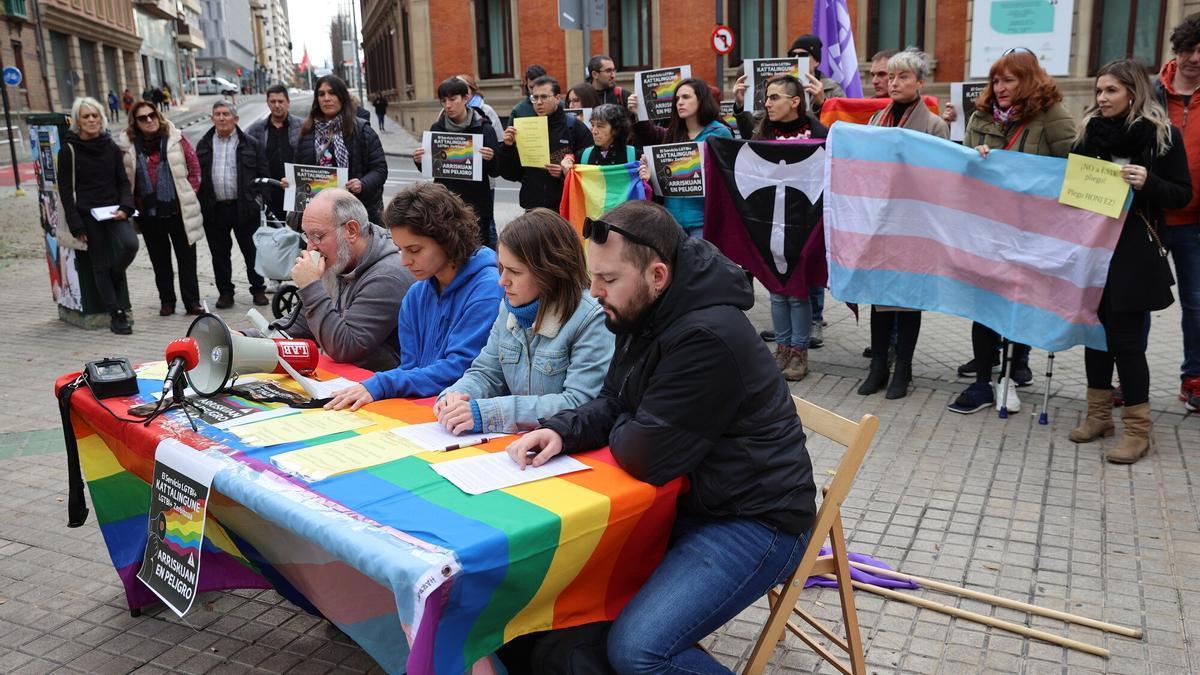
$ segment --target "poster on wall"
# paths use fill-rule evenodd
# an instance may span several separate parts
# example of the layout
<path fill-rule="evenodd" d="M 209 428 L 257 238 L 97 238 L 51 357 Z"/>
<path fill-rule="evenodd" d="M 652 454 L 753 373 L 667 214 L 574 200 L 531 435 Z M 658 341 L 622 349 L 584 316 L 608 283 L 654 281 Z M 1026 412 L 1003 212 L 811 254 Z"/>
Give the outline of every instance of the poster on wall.
<path fill-rule="evenodd" d="M 969 78 L 986 78 L 992 63 L 1010 49 L 1024 49 L 1033 53 L 1047 72 L 1053 76 L 1069 75 L 1069 56 L 1072 45 L 1071 41 L 1074 0 L 975 0 L 972 22 Z"/>
<path fill-rule="evenodd" d="M 76 263 L 76 251 L 66 246 L 60 246 L 57 237 L 61 206 L 57 191 L 56 160 L 60 146 L 59 129 L 53 125 L 29 125 L 29 138 L 35 173 L 37 177 L 40 221 L 43 232 L 45 260 L 50 281 L 52 296 L 57 304 L 71 310 L 82 311 L 82 294 Z"/>

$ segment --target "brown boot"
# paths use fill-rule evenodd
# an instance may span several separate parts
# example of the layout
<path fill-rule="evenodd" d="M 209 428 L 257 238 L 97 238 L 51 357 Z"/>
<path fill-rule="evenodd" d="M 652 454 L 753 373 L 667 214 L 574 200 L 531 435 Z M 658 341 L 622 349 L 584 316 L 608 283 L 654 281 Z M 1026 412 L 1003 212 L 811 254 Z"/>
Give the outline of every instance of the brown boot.
<path fill-rule="evenodd" d="M 1087 393 L 1087 412 L 1086 417 L 1082 424 L 1069 432 L 1069 439 L 1076 443 L 1086 443 L 1113 435 L 1115 427 L 1112 416 L 1113 390 L 1109 389 L 1098 389 L 1088 388 Z"/>
<path fill-rule="evenodd" d="M 777 345 L 774 354 L 775 362 L 777 366 L 781 371 L 785 370 L 792 357 L 792 352 L 790 347 L 781 345 Z"/>
<path fill-rule="evenodd" d="M 789 381 L 799 381 L 804 379 L 808 373 L 808 348 L 791 348 L 792 357 L 783 371 L 784 378 Z"/>
<path fill-rule="evenodd" d="M 1128 464 L 1135 463 L 1149 451 L 1151 446 L 1152 420 L 1149 402 L 1133 406 L 1125 406 L 1122 411 L 1123 433 L 1116 446 L 1106 454 L 1106 460 L 1113 463 Z"/>

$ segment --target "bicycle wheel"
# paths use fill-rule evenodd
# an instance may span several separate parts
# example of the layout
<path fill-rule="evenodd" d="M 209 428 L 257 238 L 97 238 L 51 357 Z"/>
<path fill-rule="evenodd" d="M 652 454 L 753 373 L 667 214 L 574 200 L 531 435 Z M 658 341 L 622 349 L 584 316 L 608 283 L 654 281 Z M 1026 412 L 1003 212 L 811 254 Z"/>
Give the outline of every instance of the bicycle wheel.
<path fill-rule="evenodd" d="M 299 307 L 301 302 L 298 289 L 294 284 L 288 283 L 282 283 L 274 295 L 271 302 L 271 309 L 275 318 L 278 319 L 290 314 Z"/>

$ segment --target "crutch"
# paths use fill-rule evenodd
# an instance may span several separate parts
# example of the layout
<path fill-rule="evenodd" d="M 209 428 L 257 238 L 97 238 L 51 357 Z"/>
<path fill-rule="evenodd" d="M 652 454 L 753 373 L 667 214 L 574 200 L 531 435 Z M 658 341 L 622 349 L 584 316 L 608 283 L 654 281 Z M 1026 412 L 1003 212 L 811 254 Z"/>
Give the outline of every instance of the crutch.
<path fill-rule="evenodd" d="M 1055 356 L 1054 352 L 1048 352 L 1045 386 L 1043 395 L 1042 408 L 1038 420 L 1039 425 L 1048 425 L 1048 400 L 1053 370 L 1053 365 Z"/>
<path fill-rule="evenodd" d="M 998 409 L 998 416 L 1002 419 L 1007 419 L 1009 415 L 1007 404 L 1007 398 L 1008 388 L 1011 384 L 1010 379 L 1007 375 L 1009 368 L 1009 352 L 1010 342 L 1006 339 L 1002 338 L 1002 351 L 1000 381 L 1001 386 L 996 389 Z"/>

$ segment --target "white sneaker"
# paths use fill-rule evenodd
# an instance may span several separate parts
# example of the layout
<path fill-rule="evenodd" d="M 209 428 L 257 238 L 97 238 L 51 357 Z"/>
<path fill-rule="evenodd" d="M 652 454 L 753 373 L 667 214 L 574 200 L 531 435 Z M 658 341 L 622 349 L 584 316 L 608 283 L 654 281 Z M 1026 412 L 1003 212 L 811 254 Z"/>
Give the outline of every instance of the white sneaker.
<path fill-rule="evenodd" d="M 1001 408 L 1001 396 L 1004 391 L 1004 387 L 1006 382 L 1008 387 L 1007 392 L 1007 398 L 1004 404 L 1009 414 L 1019 412 L 1021 405 L 1016 386 L 1009 378 L 1004 377 L 997 383 L 993 383 L 995 403 L 995 407 L 998 412 Z"/>

